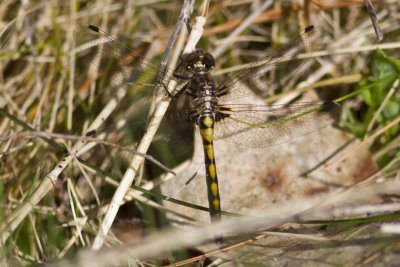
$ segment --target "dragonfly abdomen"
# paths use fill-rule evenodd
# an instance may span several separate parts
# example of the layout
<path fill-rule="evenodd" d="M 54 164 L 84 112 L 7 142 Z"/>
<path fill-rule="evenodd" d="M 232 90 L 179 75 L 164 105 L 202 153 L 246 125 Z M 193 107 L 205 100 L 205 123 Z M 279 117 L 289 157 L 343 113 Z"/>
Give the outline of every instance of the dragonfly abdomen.
<path fill-rule="evenodd" d="M 204 114 L 199 117 L 198 123 L 202 139 L 205 159 L 206 177 L 210 213 L 212 221 L 220 220 L 221 216 L 221 210 L 220 199 L 217 174 L 214 153 L 213 141 L 214 127 L 214 118 L 212 114 Z"/>

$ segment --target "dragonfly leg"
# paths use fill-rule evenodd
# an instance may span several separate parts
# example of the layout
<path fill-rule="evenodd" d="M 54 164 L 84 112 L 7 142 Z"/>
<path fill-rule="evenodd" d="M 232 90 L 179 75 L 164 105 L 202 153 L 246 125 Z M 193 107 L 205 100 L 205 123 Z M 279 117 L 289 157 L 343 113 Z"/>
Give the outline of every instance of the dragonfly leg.
<path fill-rule="evenodd" d="M 160 83 L 161 85 L 164 89 L 166 93 L 166 97 L 167 96 L 171 98 L 175 98 L 173 96 L 169 91 L 167 87 L 164 83 Z"/>
<path fill-rule="evenodd" d="M 189 85 L 189 82 L 187 83 L 174 95 L 173 95 L 168 92 L 170 97 L 173 99 L 177 99 L 183 92 L 185 92 Z"/>
<path fill-rule="evenodd" d="M 184 21 L 185 22 L 189 35 L 191 32 L 192 28 L 188 19 L 189 18 L 185 18 Z"/>
<path fill-rule="evenodd" d="M 176 73 L 175 73 L 172 75 L 176 78 L 184 80 L 190 80 L 192 77 L 187 76 Z"/>
<path fill-rule="evenodd" d="M 167 87 L 164 83 L 160 83 L 161 85 L 164 89 L 166 93 L 166 96 L 171 97 L 169 98 L 175 99 L 179 97 L 187 88 L 189 83 L 185 84 L 175 95 L 172 95 L 169 91 Z M 175 74 L 174 75 L 175 77 Z"/>

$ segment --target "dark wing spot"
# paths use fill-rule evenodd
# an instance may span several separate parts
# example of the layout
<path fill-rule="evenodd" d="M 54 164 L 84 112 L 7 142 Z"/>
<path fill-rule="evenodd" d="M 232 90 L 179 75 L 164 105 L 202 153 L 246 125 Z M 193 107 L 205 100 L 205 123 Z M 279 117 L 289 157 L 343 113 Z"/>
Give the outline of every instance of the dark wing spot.
<path fill-rule="evenodd" d="M 97 27 L 93 25 L 88 25 L 88 28 L 93 31 L 98 32 L 100 32 L 100 29 Z"/>
<path fill-rule="evenodd" d="M 309 25 L 311 26 L 307 26 L 304 31 L 306 33 L 312 31 L 314 29 L 314 25 Z"/>
<path fill-rule="evenodd" d="M 92 130 L 86 133 L 87 138 L 88 137 L 97 135 L 96 134 L 96 130 Z"/>

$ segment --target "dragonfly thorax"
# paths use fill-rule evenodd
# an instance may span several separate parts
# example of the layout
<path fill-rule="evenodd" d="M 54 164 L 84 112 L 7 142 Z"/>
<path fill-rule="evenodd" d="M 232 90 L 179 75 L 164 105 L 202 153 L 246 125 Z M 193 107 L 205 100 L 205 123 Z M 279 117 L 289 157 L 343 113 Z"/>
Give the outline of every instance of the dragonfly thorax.
<path fill-rule="evenodd" d="M 211 114 L 215 113 L 219 100 L 215 93 L 215 85 L 213 80 L 208 73 L 194 73 L 194 74 L 188 86 L 189 93 L 187 94 L 193 97 L 193 101 L 191 102 L 192 114 L 195 114 L 195 117 L 191 119 L 197 122 L 200 115 Z"/>

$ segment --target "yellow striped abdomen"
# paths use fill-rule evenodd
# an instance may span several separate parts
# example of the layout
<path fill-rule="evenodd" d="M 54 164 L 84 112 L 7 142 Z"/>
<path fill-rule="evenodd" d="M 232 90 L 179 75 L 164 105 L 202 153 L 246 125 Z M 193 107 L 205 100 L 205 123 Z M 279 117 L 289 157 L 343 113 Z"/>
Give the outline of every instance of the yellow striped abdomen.
<path fill-rule="evenodd" d="M 221 216 L 221 210 L 220 199 L 217 174 L 215 162 L 213 142 L 214 123 L 214 119 L 211 114 L 202 115 L 199 119 L 199 126 L 203 144 L 205 160 L 206 176 L 209 206 L 210 210 L 210 214 L 212 221 L 220 220 Z"/>

